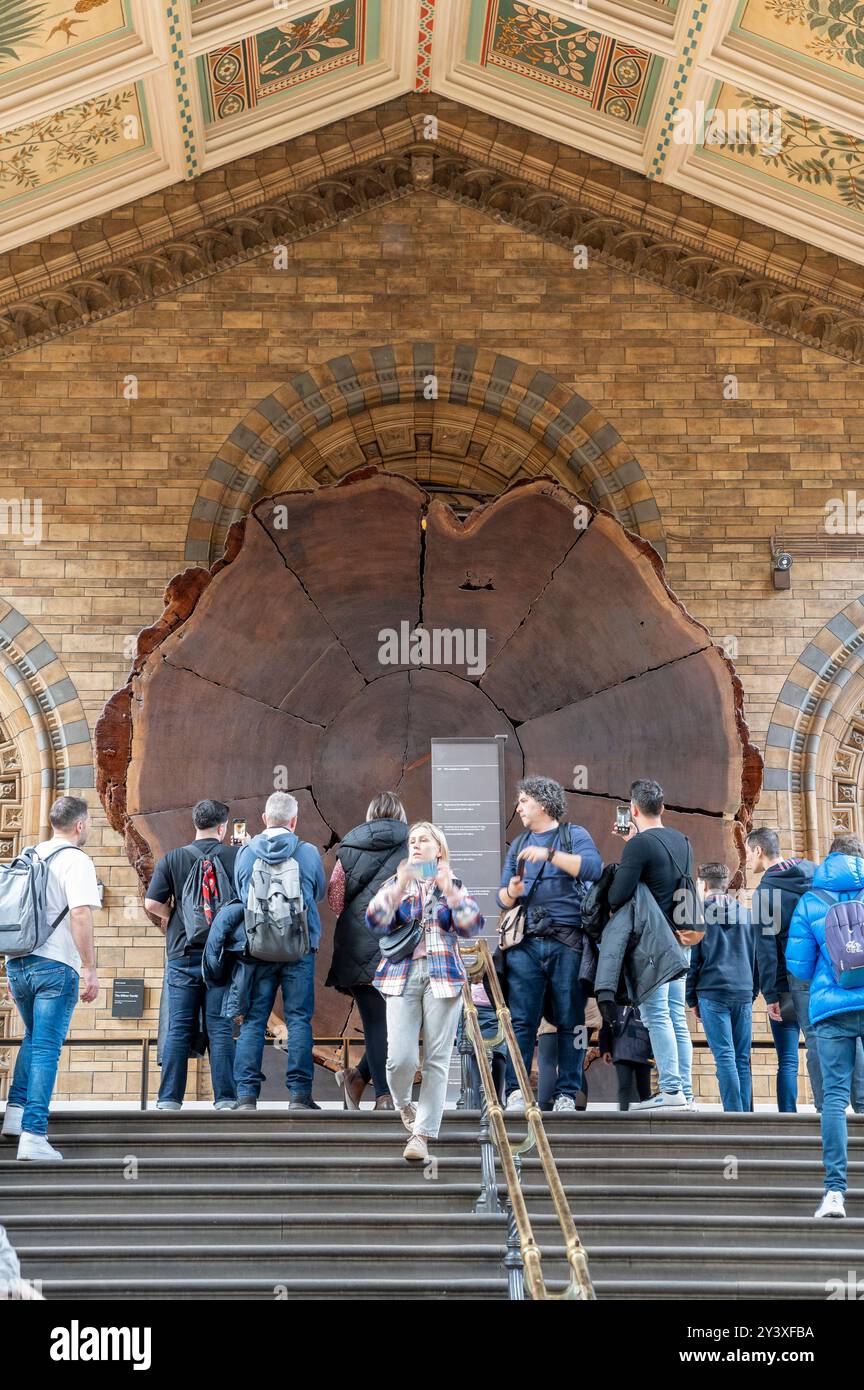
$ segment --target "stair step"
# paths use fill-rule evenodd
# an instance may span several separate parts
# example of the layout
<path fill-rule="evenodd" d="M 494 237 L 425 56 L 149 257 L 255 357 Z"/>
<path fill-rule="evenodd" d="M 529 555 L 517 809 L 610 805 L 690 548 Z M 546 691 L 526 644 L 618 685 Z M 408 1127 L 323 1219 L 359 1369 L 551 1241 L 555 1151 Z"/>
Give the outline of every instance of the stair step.
<path fill-rule="evenodd" d="M 274 1156 L 270 1157 L 236 1156 L 230 1162 L 210 1154 L 193 1157 L 123 1155 L 115 1158 L 72 1158 L 50 1165 L 51 1181 L 58 1186 L 123 1177 L 134 1160 L 138 1175 L 156 1179 L 170 1173 L 178 1185 L 225 1172 L 226 1165 L 244 1183 L 284 1177 L 300 1185 L 309 1180 L 361 1182 L 370 1178 L 406 1186 L 429 1182 L 425 1172 L 432 1171 L 439 1182 L 478 1180 L 480 1168 L 479 1151 L 464 1157 L 435 1156 L 436 1167 L 429 1171 L 427 1163 L 406 1164 L 398 1146 L 391 1155 L 361 1159 L 319 1153 L 311 1157 Z M 727 1155 L 696 1158 L 646 1156 L 643 1151 L 639 1156 L 578 1158 L 566 1156 L 555 1161 L 566 1185 L 620 1175 L 632 1182 L 637 1178 L 656 1182 L 712 1184 L 722 1177 Z M 770 1186 L 821 1180 L 823 1171 L 820 1157 L 815 1152 L 810 1158 L 738 1157 L 738 1173 Z M 49 1166 L 20 1163 L 13 1159 L 0 1161 L 0 1185 L 30 1184 L 35 1169 Z M 537 1157 L 523 1158 L 523 1172 L 527 1182 L 539 1180 L 543 1169 Z M 849 1175 L 853 1180 L 864 1175 L 864 1160 L 849 1163 Z"/>
<path fill-rule="evenodd" d="M 93 1214 L 136 1215 L 235 1210 L 237 1199 L 237 1183 L 206 1182 L 177 1185 L 169 1181 L 107 1182 L 60 1186 L 45 1181 L 0 1185 L 0 1210 L 8 1224 L 17 1216 L 38 1213 L 84 1219 Z M 311 1182 L 300 1185 L 279 1180 L 243 1184 L 243 1209 L 249 1214 L 295 1214 L 321 1211 L 362 1215 L 384 1211 L 398 1201 L 400 1212 L 470 1213 L 480 1191 L 479 1175 L 469 1183 L 390 1184 L 378 1182 Z M 565 1187 L 571 1207 L 581 1218 L 594 1212 L 613 1211 L 623 1216 L 649 1211 L 656 1214 L 693 1213 L 694 1201 L 689 1185 L 650 1186 L 623 1180 L 619 1183 L 575 1183 Z M 698 1211 L 704 1215 L 729 1213 L 811 1217 L 823 1191 L 820 1179 L 809 1184 L 772 1188 L 722 1183 L 699 1186 Z M 523 1188 L 531 1215 L 553 1211 L 548 1191 L 538 1182 L 527 1181 Z M 862 1196 L 853 1189 L 846 1197 L 849 1217 L 864 1213 Z M 503 1201 L 507 1194 L 503 1185 L 498 1190 Z"/>
<path fill-rule="evenodd" d="M 306 1160 L 323 1158 L 338 1161 L 393 1157 L 404 1145 L 406 1134 L 401 1125 L 377 1131 L 362 1130 L 325 1136 L 288 1132 L 262 1135 L 239 1124 L 232 1132 L 179 1129 L 173 1134 L 135 1128 L 125 1133 L 110 1131 L 53 1135 L 65 1159 L 123 1159 L 128 1153 L 147 1160 L 155 1158 L 224 1160 L 232 1164 L 238 1159 Z M 705 1157 L 724 1161 L 730 1154 L 740 1158 L 820 1158 L 821 1146 L 819 1134 L 766 1136 L 748 1133 L 725 1134 L 712 1132 L 699 1134 L 660 1136 L 665 1158 Z M 624 1159 L 645 1154 L 645 1135 L 614 1130 L 557 1133 L 550 1138 L 556 1163 L 566 1163 L 569 1159 Z M 431 1146 L 436 1158 L 480 1156 L 476 1132 L 465 1136 L 445 1134 Z M 864 1133 L 849 1137 L 849 1156 L 852 1161 L 864 1162 Z M 14 1146 L 0 1146 L 0 1160 L 14 1161 Z"/>
<path fill-rule="evenodd" d="M 500 1243 L 452 1242 L 445 1246 L 418 1243 L 292 1244 L 136 1244 L 105 1247 L 86 1243 L 71 1248 L 56 1244 L 32 1246 L 21 1252 L 21 1276 L 30 1279 L 63 1278 L 88 1279 L 145 1278 L 155 1269 L 166 1277 L 196 1278 L 208 1269 L 218 1277 L 271 1277 L 271 1287 L 303 1272 L 309 1278 L 341 1274 L 346 1281 L 352 1277 L 422 1277 L 425 1271 L 437 1278 L 486 1276 L 491 1279 L 502 1274 L 506 1235 L 502 1225 Z"/>
<path fill-rule="evenodd" d="M 292 1249 L 294 1245 L 377 1244 L 394 1236 L 429 1245 L 490 1243 L 499 1248 L 507 1226 L 504 1214 L 457 1212 L 374 1212 L 347 1215 L 325 1211 L 256 1214 L 228 1208 L 204 1212 L 184 1210 L 169 1215 L 149 1212 L 102 1214 L 98 1227 L 88 1231 L 88 1244 L 107 1249 L 135 1245 L 263 1245 Z M 650 1213 L 623 1215 L 615 1210 L 584 1210 L 573 1203 L 574 1221 L 584 1244 L 634 1241 L 694 1249 L 701 1246 L 747 1245 L 751 1253 L 764 1247 L 805 1245 L 814 1234 L 812 1200 L 808 1215 L 777 1216 L 697 1213 L 673 1215 Z M 34 1247 L 54 1245 L 66 1248 L 79 1244 L 82 1223 L 79 1213 L 7 1215 L 5 1227 L 20 1254 Z M 829 1223 L 831 1248 L 864 1247 L 864 1216 Z M 560 1227 L 554 1212 L 529 1212 L 537 1239 L 544 1252 L 562 1247 Z"/>
<path fill-rule="evenodd" d="M 341 1302 L 360 1300 L 504 1300 L 508 1297 L 506 1279 L 500 1274 L 493 1276 L 462 1275 L 442 1277 L 436 1273 L 425 1277 L 355 1277 L 285 1278 L 278 1281 L 280 1299 L 324 1300 Z M 174 1276 L 159 1278 L 46 1278 L 42 1280 L 42 1292 L 47 1300 L 101 1301 L 106 1300 L 267 1300 L 274 1301 L 274 1280 L 266 1277 L 188 1278 Z"/>

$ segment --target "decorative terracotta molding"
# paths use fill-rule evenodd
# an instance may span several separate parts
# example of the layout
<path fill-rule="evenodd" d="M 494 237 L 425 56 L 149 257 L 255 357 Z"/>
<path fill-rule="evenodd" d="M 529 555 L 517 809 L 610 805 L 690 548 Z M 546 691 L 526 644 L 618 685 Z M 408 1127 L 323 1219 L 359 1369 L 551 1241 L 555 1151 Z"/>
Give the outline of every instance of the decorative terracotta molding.
<path fill-rule="evenodd" d="M 106 240 L 84 274 L 60 272 L 33 277 L 33 291 L 0 305 L 0 357 L 14 354 L 256 258 L 277 244 L 289 244 L 423 188 L 565 247 L 584 245 L 597 260 L 769 331 L 852 362 L 864 362 L 864 308 L 857 288 L 861 269 L 770 232 L 773 250 L 747 237 L 761 229 L 741 222 L 737 239 L 700 223 L 700 202 L 676 193 L 677 211 L 655 200 L 656 184 L 548 141 L 537 142 L 543 157 L 526 154 L 527 134 L 490 119 L 481 132 L 455 103 L 442 103 L 437 142 L 421 139 L 424 117 L 438 109 L 435 98 L 427 94 L 382 110 L 364 138 L 350 137 L 351 122 L 332 127 L 333 143 L 267 179 L 251 173 L 248 187 L 189 206 L 178 220 L 186 225 L 160 243 L 129 250 L 128 232 L 122 252 Z M 614 170 L 618 187 L 603 184 L 604 170 Z M 220 209 L 208 222 L 205 207 Z"/>

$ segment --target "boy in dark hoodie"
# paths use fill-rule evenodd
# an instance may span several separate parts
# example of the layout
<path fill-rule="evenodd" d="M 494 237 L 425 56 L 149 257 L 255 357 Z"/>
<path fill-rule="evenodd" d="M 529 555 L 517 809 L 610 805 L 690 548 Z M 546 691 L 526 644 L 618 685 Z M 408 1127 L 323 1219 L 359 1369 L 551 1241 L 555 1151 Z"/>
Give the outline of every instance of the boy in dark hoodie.
<path fill-rule="evenodd" d="M 755 932 L 759 990 L 766 1000 L 769 1021 L 778 1057 L 777 1089 L 778 1109 L 781 1113 L 797 1112 L 798 1074 L 799 1015 L 791 981 L 787 971 L 785 953 L 791 919 L 801 897 L 811 886 L 815 865 L 809 861 L 782 857 L 778 832 L 769 828 L 752 830 L 746 841 L 747 874 L 760 876 L 753 895 L 750 912 Z"/>
<path fill-rule="evenodd" d="M 724 1111 L 743 1112 L 752 1109 L 752 1087 L 750 1067 L 755 950 L 754 931 L 748 911 L 726 893 L 730 877 L 727 865 L 709 862 L 699 868 L 698 886 L 704 900 L 705 936 L 692 950 L 686 985 L 686 1002 L 701 1022 L 715 1062 L 717 1079 Z"/>
<path fill-rule="evenodd" d="M 286 1084 L 290 1093 L 289 1109 L 318 1109 L 311 1095 L 313 1078 L 312 1019 L 314 1007 L 315 956 L 320 942 L 321 927 L 317 904 L 325 896 L 326 882 L 320 854 L 314 846 L 300 840 L 295 831 L 298 812 L 297 800 L 287 792 L 275 792 L 268 798 L 262 818 L 266 828 L 239 851 L 235 866 L 235 882 L 241 903 L 245 903 L 255 861 L 259 858 L 274 864 L 293 857 L 297 862 L 310 939 L 310 950 L 304 958 L 294 963 L 256 964 L 249 1001 L 236 1046 L 235 1077 L 239 1109 L 255 1109 L 262 1079 L 261 1067 L 266 1027 L 277 991 L 281 986 L 285 1021 L 288 1030 Z"/>

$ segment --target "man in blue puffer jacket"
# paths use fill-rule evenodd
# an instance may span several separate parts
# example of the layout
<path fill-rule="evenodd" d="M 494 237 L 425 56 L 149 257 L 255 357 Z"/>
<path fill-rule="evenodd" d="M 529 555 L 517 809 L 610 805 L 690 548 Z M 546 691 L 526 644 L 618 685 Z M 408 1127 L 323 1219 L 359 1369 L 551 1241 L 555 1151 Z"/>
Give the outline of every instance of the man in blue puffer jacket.
<path fill-rule="evenodd" d="M 848 988 L 839 984 L 826 947 L 825 920 L 831 904 L 811 890 L 801 898 L 791 921 L 785 957 L 791 975 L 810 982 L 810 1020 L 816 1032 L 824 1089 L 821 1119 L 825 1192 L 815 1217 L 845 1217 L 848 1142 L 846 1108 L 849 1104 L 856 1053 L 864 1036 L 864 988 Z M 830 894 L 834 901 L 849 901 L 864 890 L 864 843 L 853 835 L 836 836 L 826 859 L 815 871 L 812 888 Z"/>

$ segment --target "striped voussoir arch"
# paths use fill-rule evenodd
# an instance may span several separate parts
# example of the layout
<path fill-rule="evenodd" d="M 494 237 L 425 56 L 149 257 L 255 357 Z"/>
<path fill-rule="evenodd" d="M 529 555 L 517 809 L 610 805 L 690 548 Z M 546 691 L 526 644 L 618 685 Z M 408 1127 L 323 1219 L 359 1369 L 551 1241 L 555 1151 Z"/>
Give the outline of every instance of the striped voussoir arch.
<path fill-rule="evenodd" d="M 794 849 L 818 859 L 826 852 L 832 833 L 830 818 L 835 760 L 855 714 L 864 704 L 864 594 L 839 611 L 804 647 L 781 688 L 766 736 L 764 790 L 777 792 L 781 813 L 781 829 L 791 834 Z"/>
<path fill-rule="evenodd" d="M 94 786 L 93 759 L 89 726 L 75 686 L 64 665 L 51 645 L 26 617 L 10 604 L 0 599 L 0 674 L 5 682 L 4 719 L 18 737 L 32 731 L 39 754 L 41 792 L 49 800 L 63 793 L 88 789 Z"/>
<path fill-rule="evenodd" d="M 316 486 L 315 464 L 323 464 L 314 437 L 340 424 L 354 447 L 362 431 L 358 417 L 387 415 L 391 430 L 399 419 L 421 418 L 424 429 L 435 425 L 436 418 L 452 422 L 460 413 L 496 417 L 508 429 L 508 443 L 522 439 L 525 468 L 514 476 L 533 477 L 548 467 L 577 494 L 607 511 L 652 544 L 664 560 L 666 548 L 660 511 L 642 468 L 615 428 L 585 399 L 564 382 L 524 361 L 472 346 L 423 342 L 371 348 L 336 357 L 297 375 L 259 402 L 232 432 L 212 462 L 193 507 L 184 557 L 193 564 L 209 566 L 220 557 L 229 526 L 244 517 L 259 498 L 275 490 L 271 482 L 278 470 L 280 486 Z M 286 462 L 293 458 L 298 466 L 286 483 Z"/>

